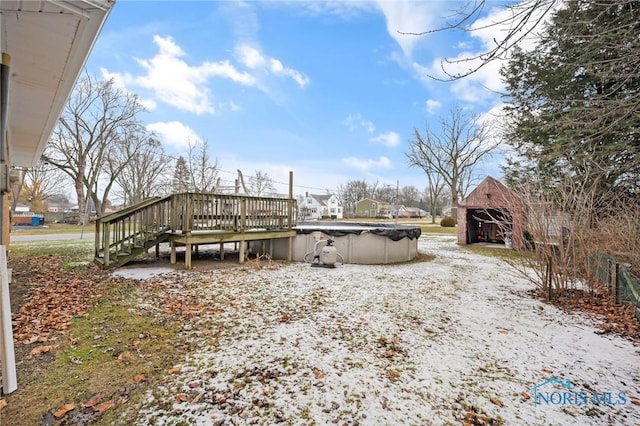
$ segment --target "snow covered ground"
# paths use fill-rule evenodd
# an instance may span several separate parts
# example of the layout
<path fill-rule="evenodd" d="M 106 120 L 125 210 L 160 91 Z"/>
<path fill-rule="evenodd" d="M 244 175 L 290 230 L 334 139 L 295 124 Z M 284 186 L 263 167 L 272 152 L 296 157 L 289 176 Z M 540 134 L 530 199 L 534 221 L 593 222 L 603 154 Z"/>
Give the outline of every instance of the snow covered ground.
<path fill-rule="evenodd" d="M 151 310 L 179 306 L 190 319 L 181 330 L 194 349 L 171 373 L 162 385 L 149 390 L 139 417 L 139 424 L 306 424 L 419 425 L 462 424 L 573 425 L 640 424 L 640 349 L 620 338 L 596 333 L 598 329 L 581 313 L 569 314 L 530 296 L 532 285 L 513 273 L 501 260 L 477 255 L 458 247 L 452 237 L 425 235 L 419 241 L 419 251 L 437 255 L 434 261 L 386 266 L 345 265 L 334 269 L 312 268 L 306 263 L 259 269 L 254 265 L 202 272 L 170 272 L 148 279 L 163 289 L 166 299 L 140 301 Z"/>

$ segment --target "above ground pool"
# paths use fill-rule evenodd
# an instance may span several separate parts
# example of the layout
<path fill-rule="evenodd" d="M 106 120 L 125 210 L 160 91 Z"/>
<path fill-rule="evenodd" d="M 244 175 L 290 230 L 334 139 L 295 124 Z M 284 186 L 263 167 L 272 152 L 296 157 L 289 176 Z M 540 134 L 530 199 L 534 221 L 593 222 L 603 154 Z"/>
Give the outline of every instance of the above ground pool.
<path fill-rule="evenodd" d="M 414 259 L 417 255 L 417 243 L 422 230 L 418 226 L 381 223 L 321 222 L 302 222 L 295 226 L 296 234 L 293 238 L 292 247 L 292 261 L 309 262 L 319 241 L 331 239 L 340 257 L 341 263 L 352 264 L 382 264 L 404 262 Z M 287 259 L 289 247 L 288 238 L 271 240 L 270 255 L 275 259 Z"/>

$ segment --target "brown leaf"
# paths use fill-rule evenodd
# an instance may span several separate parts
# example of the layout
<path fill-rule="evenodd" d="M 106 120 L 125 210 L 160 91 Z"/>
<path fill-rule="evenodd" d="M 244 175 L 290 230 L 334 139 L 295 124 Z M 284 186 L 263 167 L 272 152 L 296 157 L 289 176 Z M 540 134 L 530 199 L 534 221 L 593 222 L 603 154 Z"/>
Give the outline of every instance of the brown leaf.
<path fill-rule="evenodd" d="M 313 372 L 315 378 L 319 380 L 324 378 L 325 376 L 326 375 L 319 370 L 318 369 L 314 369 Z"/>
<path fill-rule="evenodd" d="M 392 380 L 396 380 L 400 377 L 400 373 L 398 370 L 394 370 L 392 369 L 387 371 L 388 377 Z"/>
<path fill-rule="evenodd" d="M 553 372 L 553 370 L 546 368 L 542 368 L 542 371 L 546 373 L 552 374 Z"/>
<path fill-rule="evenodd" d="M 179 373 L 181 369 L 179 366 L 174 366 L 168 370 L 168 374 L 172 374 Z"/>
<path fill-rule="evenodd" d="M 8 405 L 7 404 L 7 403 L 5 399 L 1 399 L 3 400 L 0 400 L 0 410 L 1 410 Z"/>
<path fill-rule="evenodd" d="M 143 373 L 136 375 L 134 378 L 135 383 L 140 383 L 145 381 L 146 379 L 146 378 L 145 374 L 141 374 Z"/>
<path fill-rule="evenodd" d="M 114 401 L 110 400 L 100 404 L 95 407 L 95 411 L 102 413 L 107 410 L 115 406 L 116 405 Z"/>
<path fill-rule="evenodd" d="M 86 402 L 85 401 L 84 407 L 88 407 L 86 408 L 92 407 L 99 403 L 102 400 L 103 396 L 101 393 L 98 393 L 94 395 Z"/>
<path fill-rule="evenodd" d="M 44 346 L 39 346 L 35 348 L 30 351 L 30 355 L 34 356 L 37 355 L 44 353 L 49 352 L 54 349 L 54 345 L 42 345 Z"/>
<path fill-rule="evenodd" d="M 528 399 L 527 400 L 531 398 L 531 397 L 528 393 L 523 391 L 521 394 L 521 395 L 524 399 Z"/>
<path fill-rule="evenodd" d="M 630 397 L 630 401 L 635 405 L 639 405 L 640 407 L 640 398 L 634 397 Z"/>
<path fill-rule="evenodd" d="M 176 395 L 175 399 L 176 403 L 181 404 L 179 403 L 185 402 L 189 399 L 188 398 L 186 394 L 182 393 L 177 395 Z"/>
<path fill-rule="evenodd" d="M 132 345 L 135 347 L 138 347 L 139 346 L 141 342 L 138 340 L 134 340 L 136 341 L 133 341 Z"/>
<path fill-rule="evenodd" d="M 67 414 L 71 410 L 75 409 L 75 404 L 73 403 L 67 403 L 62 406 L 56 411 L 52 414 L 57 418 L 61 418 Z"/>
<path fill-rule="evenodd" d="M 508 334 L 509 332 L 508 330 L 501 328 L 499 328 L 498 331 L 499 333 L 504 334 Z"/>
<path fill-rule="evenodd" d="M 491 398 L 490 401 L 494 404 L 500 406 L 498 407 L 503 407 L 504 405 L 502 401 L 496 398 Z"/>

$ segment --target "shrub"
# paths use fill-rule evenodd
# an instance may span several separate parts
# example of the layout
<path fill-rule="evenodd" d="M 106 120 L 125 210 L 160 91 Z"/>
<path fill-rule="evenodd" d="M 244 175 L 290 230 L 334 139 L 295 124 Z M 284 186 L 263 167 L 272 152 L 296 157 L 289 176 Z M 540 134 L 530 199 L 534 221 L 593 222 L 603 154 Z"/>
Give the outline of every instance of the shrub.
<path fill-rule="evenodd" d="M 440 225 L 442 227 L 455 227 L 456 223 L 456 222 L 453 218 L 449 216 L 446 216 L 441 220 Z"/>

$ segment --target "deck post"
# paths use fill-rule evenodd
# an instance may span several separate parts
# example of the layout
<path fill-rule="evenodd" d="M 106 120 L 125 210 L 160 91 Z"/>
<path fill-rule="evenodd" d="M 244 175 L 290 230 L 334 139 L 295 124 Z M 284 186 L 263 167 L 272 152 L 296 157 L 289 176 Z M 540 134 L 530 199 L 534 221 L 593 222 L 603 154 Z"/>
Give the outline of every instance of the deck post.
<path fill-rule="evenodd" d="M 245 243 L 244 241 L 240 241 L 239 252 L 239 263 L 242 264 L 244 263 L 245 253 Z"/>
<path fill-rule="evenodd" d="M 185 246 L 185 269 L 191 269 L 191 262 L 192 246 L 190 243 L 186 243 Z"/>
<path fill-rule="evenodd" d="M 175 264 L 176 262 L 176 246 L 174 242 L 172 240 L 170 243 L 171 252 L 170 257 L 170 262 L 171 264 Z"/>
<path fill-rule="evenodd" d="M 108 267 L 110 262 L 110 232 L 111 232 L 110 228 L 109 223 L 105 223 L 107 224 L 103 224 L 102 240 L 103 254 L 104 267 Z M 98 238 L 97 234 L 95 238 Z"/>
<path fill-rule="evenodd" d="M 221 242 L 220 245 L 220 250 L 219 248 L 220 256 L 220 260 L 224 260 L 224 242 Z"/>

